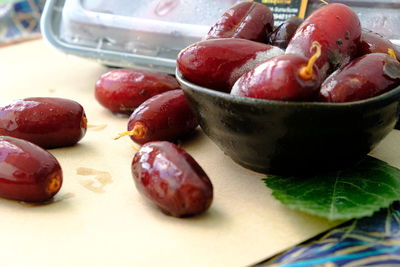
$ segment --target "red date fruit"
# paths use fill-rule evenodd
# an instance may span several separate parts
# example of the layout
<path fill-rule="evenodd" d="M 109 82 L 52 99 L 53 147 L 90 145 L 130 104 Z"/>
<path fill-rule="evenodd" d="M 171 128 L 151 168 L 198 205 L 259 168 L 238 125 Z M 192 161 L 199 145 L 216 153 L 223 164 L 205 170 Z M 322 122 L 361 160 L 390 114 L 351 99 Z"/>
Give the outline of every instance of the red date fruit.
<path fill-rule="evenodd" d="M 179 88 L 179 85 L 175 78 L 166 74 L 142 70 L 128 69 L 114 69 L 102 75 L 95 84 L 95 96 L 99 103 L 114 113 L 128 114 L 129 115 L 142 103 L 149 98 L 163 92 Z"/>
<path fill-rule="evenodd" d="M 6 136 L 0 136 L 0 197 L 15 200 L 29 202 L 45 202 L 49 200 L 60 190 L 62 183 L 62 172 L 60 164 L 55 157 L 45 150 L 34 144 L 24 140 Z"/>
<path fill-rule="evenodd" d="M 177 59 L 177 68 L 187 80 L 201 86 L 220 91 L 229 92 L 236 81 L 239 77 L 256 66 L 272 57 L 283 54 L 283 50 L 279 48 L 265 44 L 248 40 L 235 38 L 228 39 L 212 39 L 198 42 L 187 47 L 180 52 Z"/>
<path fill-rule="evenodd" d="M 269 38 L 268 42 L 272 45 L 285 49 L 287 48 L 288 44 L 294 35 L 296 31 L 300 25 L 304 20 L 300 18 L 293 16 L 295 17 L 291 17 L 285 21 L 274 30 L 268 37 Z"/>
<path fill-rule="evenodd" d="M 174 141 L 184 137 L 194 131 L 198 124 L 189 106 L 189 104 L 182 90 L 176 90 L 168 91 L 152 97 L 141 104 L 131 115 L 128 122 L 128 131 L 120 134 L 117 138 L 122 136 L 129 135 L 133 141 L 139 144 L 143 144 L 150 141 Z"/>
<path fill-rule="evenodd" d="M 319 68 L 323 77 L 324 78 L 342 65 L 346 64 L 356 56 L 361 34 L 361 28 L 359 19 L 355 13 L 347 6 L 343 4 L 335 3 L 326 5 L 314 11 L 299 27 L 289 43 L 285 53 L 295 53 L 309 58 L 311 54 L 310 49 L 312 43 L 317 40 L 321 45 L 322 53 L 320 58 L 315 62 Z"/>
<path fill-rule="evenodd" d="M 360 56 L 371 53 L 388 53 L 388 50 L 391 49 L 393 50 L 398 60 L 399 58 L 400 60 L 400 49 L 395 45 L 388 39 L 372 31 L 364 29 L 362 29 L 360 45 L 359 50 L 359 54 Z"/>
<path fill-rule="evenodd" d="M 321 82 L 319 72 L 317 67 L 313 65 L 314 61 L 318 58 L 320 51 L 318 44 L 317 51 L 310 60 L 307 59 L 302 56 L 294 54 L 286 54 L 271 59 L 261 64 L 254 69 L 243 75 L 235 84 L 230 94 L 271 100 L 296 101 L 311 101 L 317 98 L 319 90 L 319 86 Z"/>
<path fill-rule="evenodd" d="M 213 197 L 213 186 L 207 175 L 197 162 L 185 151 L 172 143 L 164 141 L 157 141 L 147 143 L 141 147 L 134 157 L 131 168 L 136 188 L 140 193 L 161 209 L 165 213 L 177 217 L 183 217 L 195 215 L 202 213 L 210 207 Z"/>
<path fill-rule="evenodd" d="M 274 20 L 272 11 L 265 5 L 255 2 L 241 2 L 227 10 L 210 30 L 205 38 L 205 39 L 226 38 L 239 38 L 262 42 L 267 42 L 267 36 L 273 29 Z"/>
<path fill-rule="evenodd" d="M 325 80 L 321 86 L 320 94 L 323 101 L 330 102 L 347 102 L 365 99 L 382 94 L 400 85 L 400 62 L 386 54 L 380 53 L 371 53 L 358 58 L 345 65 L 332 74 Z"/>
<path fill-rule="evenodd" d="M 50 148 L 70 146 L 75 144 L 84 137 L 87 129 L 87 119 L 83 107 L 75 101 L 61 98 L 45 97 L 33 97 L 15 101 L 11 103 L 0 107 L 0 135 L 10 136 L 30 141 L 44 148 Z"/>

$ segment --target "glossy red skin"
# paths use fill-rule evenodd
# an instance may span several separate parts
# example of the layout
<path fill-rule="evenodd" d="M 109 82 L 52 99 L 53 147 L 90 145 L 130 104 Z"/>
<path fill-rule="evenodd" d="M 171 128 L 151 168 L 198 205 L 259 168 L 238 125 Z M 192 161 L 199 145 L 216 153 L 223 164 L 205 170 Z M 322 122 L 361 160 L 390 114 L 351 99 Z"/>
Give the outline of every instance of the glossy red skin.
<path fill-rule="evenodd" d="M 235 84 L 230 94 L 256 98 L 272 100 L 293 101 L 312 101 L 317 98 L 319 90 L 320 80 L 318 70 L 315 66 L 313 72 L 313 78 L 309 80 L 304 80 L 299 77 L 299 72 L 301 68 L 307 65 L 308 60 L 300 55 L 290 54 L 286 54 L 271 59 L 259 65 L 255 69 L 244 74 Z"/>
<path fill-rule="evenodd" d="M 398 60 L 399 58 L 400 61 L 400 49 L 395 45 L 388 39 L 380 35 L 379 34 L 366 29 L 362 29 L 361 38 L 359 49 L 359 56 L 360 56 L 371 53 L 388 53 L 388 49 L 393 49 Z"/>
<path fill-rule="evenodd" d="M 150 141 L 174 141 L 184 137 L 193 132 L 198 125 L 197 121 L 194 116 L 189 106 L 189 104 L 182 90 L 180 89 L 170 91 L 154 96 L 142 103 L 131 115 L 128 122 L 128 131 L 132 130 L 136 124 L 140 124 L 146 128 L 146 135 L 143 137 L 130 136 L 133 141 L 139 144 L 143 144 Z"/>
<path fill-rule="evenodd" d="M 342 65 L 346 64 L 351 60 L 356 57 L 361 35 L 361 28 L 358 16 L 347 6 L 343 4 L 335 3 L 326 5 L 314 11 L 299 27 L 289 43 L 285 53 L 292 53 L 299 54 L 308 58 L 313 54 L 310 50 L 314 41 L 320 42 L 321 48 L 321 55 L 315 63 L 321 69 L 320 73 L 324 78 Z"/>
<path fill-rule="evenodd" d="M 145 143 L 135 155 L 131 166 L 132 174 L 136 187 L 139 192 L 157 206 L 165 213 L 177 217 L 183 217 L 195 215 L 205 212 L 210 207 L 213 197 L 213 187 L 211 182 L 207 175 L 197 162 L 185 151 L 172 143 L 163 141 Z"/>
<path fill-rule="evenodd" d="M 323 83 L 321 86 L 320 95 L 322 101 L 331 102 L 348 102 L 360 100 L 376 96 L 388 91 L 400 85 L 400 62 L 390 57 L 386 54 L 380 53 L 372 53 L 363 56 L 352 61 L 335 72 L 330 75 Z"/>
<path fill-rule="evenodd" d="M 294 35 L 300 24 L 305 20 L 297 17 L 291 17 L 285 21 L 280 25 L 268 36 L 269 40 L 268 42 L 272 45 L 285 49 L 287 48 L 288 44 Z"/>
<path fill-rule="evenodd" d="M 179 85 L 176 79 L 170 75 L 143 70 L 129 69 L 115 69 L 103 74 L 97 81 L 95 87 L 95 96 L 98 102 L 106 108 L 115 113 L 127 114 L 129 115 L 142 103 L 149 98 L 163 92 L 179 88 Z"/>
<path fill-rule="evenodd" d="M 0 135 L 5 135 L 27 140 L 47 149 L 50 148 L 61 147 L 74 145 L 84 137 L 87 129 L 87 122 L 86 115 L 82 106 L 77 102 L 69 99 L 48 97 L 33 97 L 15 101 L 7 105 L 0 107 Z"/>
<path fill-rule="evenodd" d="M 282 50 L 276 47 L 261 43 L 243 39 L 235 38 L 225 39 L 213 39 L 198 42 L 187 47 L 180 52 L 177 59 L 177 68 L 188 81 L 207 88 L 225 92 L 230 92 L 231 88 L 238 78 L 245 73 L 271 57 L 278 54 L 283 54 Z"/>
<path fill-rule="evenodd" d="M 62 178 L 62 170 L 60 165 L 56 158 L 48 152 L 38 146 L 24 140 L 6 136 L 0 136 L 0 197 L 15 200 L 29 202 L 47 202 L 60 190 L 50 192 L 46 189 L 49 184 L 52 177 L 58 177 L 61 188 Z"/>
<path fill-rule="evenodd" d="M 242 2 L 233 6 L 224 13 L 221 17 L 212 27 L 205 38 L 205 39 L 224 38 L 239 38 L 262 42 L 267 42 L 267 36 L 273 29 L 274 19 L 272 11 L 265 5 L 255 2 Z"/>

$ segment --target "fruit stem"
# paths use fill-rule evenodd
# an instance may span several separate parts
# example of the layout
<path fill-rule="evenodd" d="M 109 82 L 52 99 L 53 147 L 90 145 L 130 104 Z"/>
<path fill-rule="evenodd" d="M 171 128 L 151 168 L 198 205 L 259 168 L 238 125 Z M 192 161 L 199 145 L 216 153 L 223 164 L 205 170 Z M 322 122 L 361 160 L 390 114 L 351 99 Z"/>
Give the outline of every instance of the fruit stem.
<path fill-rule="evenodd" d="M 141 138 L 145 137 L 146 133 L 147 132 L 145 126 L 140 123 L 136 123 L 138 124 L 135 124 L 132 130 L 119 133 L 118 136 L 117 136 L 112 139 L 116 140 L 122 137 L 127 136 L 133 136 L 137 138 Z"/>
<path fill-rule="evenodd" d="M 302 67 L 299 71 L 299 76 L 304 80 L 308 80 L 312 79 L 313 75 L 313 67 L 315 62 L 321 55 L 321 45 L 316 41 L 315 40 L 312 44 L 310 51 L 311 51 L 315 48 L 316 50 L 314 54 L 312 55 L 308 61 L 307 65 Z"/>
<path fill-rule="evenodd" d="M 330 4 L 328 2 L 324 0 L 321 0 L 319 1 L 326 5 Z"/>
<path fill-rule="evenodd" d="M 396 54 L 395 53 L 393 49 L 392 48 L 388 48 L 388 55 L 392 58 L 396 60 L 397 60 Z"/>
<path fill-rule="evenodd" d="M 81 121 L 81 128 L 86 129 L 88 125 L 88 121 L 86 116 L 83 116 L 82 120 Z"/>
<path fill-rule="evenodd" d="M 136 145 L 131 145 L 131 146 L 135 151 L 139 151 L 140 147 L 134 146 Z"/>

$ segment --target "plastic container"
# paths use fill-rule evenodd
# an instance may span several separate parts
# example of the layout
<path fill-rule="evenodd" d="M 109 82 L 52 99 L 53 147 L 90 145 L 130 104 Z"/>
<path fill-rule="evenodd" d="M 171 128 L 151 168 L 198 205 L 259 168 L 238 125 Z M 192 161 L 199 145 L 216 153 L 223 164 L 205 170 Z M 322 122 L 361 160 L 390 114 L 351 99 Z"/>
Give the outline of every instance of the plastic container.
<path fill-rule="evenodd" d="M 229 7 L 240 1 L 232 0 L 209 1 L 205 0 L 128 0 L 108 1 L 100 0 L 47 0 L 42 19 L 42 31 L 45 38 L 54 46 L 68 53 L 95 59 L 106 65 L 121 67 L 134 67 L 167 73 L 175 73 L 175 63 L 176 57 L 180 50 L 192 43 L 201 39 L 215 22 L 216 18 L 220 17 Z"/>
<path fill-rule="evenodd" d="M 44 38 L 57 48 L 67 53 L 97 60 L 103 64 L 118 67 L 149 69 L 154 71 L 175 74 L 176 57 L 180 50 L 192 43 L 200 40 L 221 15 L 230 7 L 240 1 L 236 0 L 118 0 L 111 1 L 99 0 L 47 0 L 45 8 L 42 16 L 41 27 Z M 400 2 L 396 0 L 382 0 L 368 1 L 351 0 L 347 1 L 329 1 L 333 2 L 342 2 L 352 7 L 359 15 L 364 27 L 374 30 L 389 37 L 394 43 L 400 45 L 400 28 L 394 25 L 400 25 Z M 310 12 L 322 3 L 318 0 L 310 0 L 307 12 Z"/>

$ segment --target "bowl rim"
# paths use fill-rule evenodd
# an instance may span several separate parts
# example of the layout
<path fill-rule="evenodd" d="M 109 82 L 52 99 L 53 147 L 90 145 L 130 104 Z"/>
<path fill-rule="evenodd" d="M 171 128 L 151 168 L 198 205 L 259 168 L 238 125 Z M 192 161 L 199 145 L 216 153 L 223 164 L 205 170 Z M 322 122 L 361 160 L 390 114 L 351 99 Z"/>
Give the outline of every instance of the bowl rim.
<path fill-rule="evenodd" d="M 259 105 L 261 106 L 266 105 L 289 106 L 298 107 L 307 106 L 331 108 L 340 107 L 349 107 L 360 106 L 369 104 L 378 103 L 400 96 L 400 85 L 384 93 L 377 96 L 361 100 L 348 102 L 339 102 L 335 103 L 331 102 L 325 102 L 297 101 L 289 101 L 271 100 L 254 98 L 234 95 L 227 93 L 211 89 L 197 85 L 185 79 L 180 71 L 176 67 L 175 75 L 177 79 L 180 84 L 199 92 L 218 98 L 222 98 L 227 101 L 245 104 L 250 105 Z M 181 89 L 185 91 L 187 89 L 183 88 Z"/>

